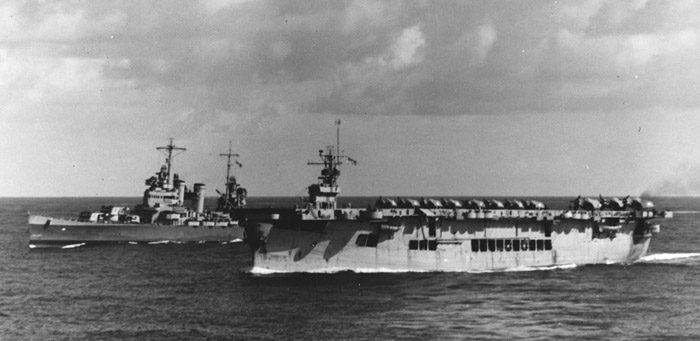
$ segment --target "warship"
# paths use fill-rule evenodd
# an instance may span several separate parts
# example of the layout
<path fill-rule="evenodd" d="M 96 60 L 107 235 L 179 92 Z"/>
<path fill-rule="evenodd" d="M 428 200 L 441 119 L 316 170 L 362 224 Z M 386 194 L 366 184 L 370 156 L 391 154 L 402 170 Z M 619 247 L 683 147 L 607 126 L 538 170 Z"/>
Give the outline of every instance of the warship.
<path fill-rule="evenodd" d="M 246 234 L 246 241 L 251 251 L 254 272 L 322 272 L 355 271 L 359 272 L 452 271 L 476 272 L 541 268 L 588 264 L 632 263 L 645 255 L 653 235 L 661 231 L 655 219 L 672 217 L 672 212 L 656 210 L 652 202 L 641 198 L 575 198 L 568 209 L 548 209 L 544 203 L 532 200 L 478 200 L 381 198 L 370 208 L 339 207 L 337 201 L 340 190 L 338 183 L 341 164 L 357 162 L 344 155 L 340 148 L 340 121 L 337 125 L 337 144 L 319 152 L 321 162 L 308 162 L 323 166 L 318 182 L 308 187 L 308 199 L 299 207 L 258 209 L 243 209 L 239 211 Z"/>
<path fill-rule="evenodd" d="M 165 163 L 159 171 L 145 181 L 147 188 L 144 192 L 142 202 L 133 208 L 113 206 L 102 206 L 99 211 L 82 211 L 77 219 L 49 217 L 41 215 L 29 215 L 29 248 L 42 247 L 67 247 L 102 243 L 227 242 L 242 240 L 244 232 L 237 220 L 232 218 L 225 210 L 232 207 L 239 208 L 244 206 L 247 193 L 230 175 L 231 159 L 239 155 L 230 152 L 221 155 L 228 157 L 228 163 L 225 193 L 222 193 L 216 211 L 205 210 L 204 203 L 206 188 L 205 184 L 195 182 L 193 190 L 188 190 L 186 182 L 173 172 L 173 158 L 187 149 L 175 146 L 172 139 L 167 146 L 155 148 L 166 155 Z"/>

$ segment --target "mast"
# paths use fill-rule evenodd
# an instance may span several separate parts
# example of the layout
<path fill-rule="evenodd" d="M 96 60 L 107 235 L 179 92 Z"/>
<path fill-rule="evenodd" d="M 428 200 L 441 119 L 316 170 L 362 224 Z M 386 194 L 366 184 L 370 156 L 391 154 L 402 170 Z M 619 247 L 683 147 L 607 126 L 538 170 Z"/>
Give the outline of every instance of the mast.
<path fill-rule="evenodd" d="M 165 155 L 167 155 L 166 161 L 167 169 L 167 189 L 172 189 L 172 158 L 180 154 L 186 150 L 186 148 L 178 147 L 173 144 L 173 138 L 170 138 L 170 143 L 166 146 L 155 148 L 160 151 L 164 151 Z M 179 151 L 179 153 L 173 155 L 173 151 Z"/>
<path fill-rule="evenodd" d="M 332 186 L 336 186 L 336 181 L 340 174 L 339 167 L 342 163 L 342 158 L 348 159 L 348 161 L 354 164 L 354 160 L 346 156 L 341 154 L 340 145 L 340 137 L 339 139 L 341 121 L 336 119 L 335 123 L 337 128 L 336 131 L 336 138 L 335 155 L 334 153 L 332 145 L 327 147 L 327 152 L 325 155 L 323 150 L 319 150 L 319 156 L 322 162 L 316 162 L 308 161 L 307 165 L 323 165 L 322 176 L 319 178 L 324 185 Z"/>
<path fill-rule="evenodd" d="M 229 148 L 228 153 L 221 153 L 220 156 L 226 156 L 227 158 L 227 171 L 225 185 L 226 183 L 226 189 L 225 189 L 227 201 L 229 197 L 230 199 L 230 191 L 229 187 L 231 164 L 231 158 L 234 157 L 239 157 L 239 154 L 236 154 L 232 153 L 231 141 L 229 141 Z"/>
<path fill-rule="evenodd" d="M 336 208 L 336 198 L 340 191 L 340 189 L 337 184 L 337 180 L 340 175 L 340 166 L 343 162 L 343 158 L 352 164 L 356 166 L 356 161 L 349 157 L 343 154 L 340 148 L 340 120 L 336 120 L 336 144 L 335 148 L 331 145 L 327 147 L 327 150 L 324 155 L 324 150 L 319 150 L 319 156 L 322 162 L 316 162 L 308 161 L 307 165 L 324 165 L 320 176 L 318 178 L 320 183 L 309 186 L 309 201 L 314 204 L 322 208 Z"/>

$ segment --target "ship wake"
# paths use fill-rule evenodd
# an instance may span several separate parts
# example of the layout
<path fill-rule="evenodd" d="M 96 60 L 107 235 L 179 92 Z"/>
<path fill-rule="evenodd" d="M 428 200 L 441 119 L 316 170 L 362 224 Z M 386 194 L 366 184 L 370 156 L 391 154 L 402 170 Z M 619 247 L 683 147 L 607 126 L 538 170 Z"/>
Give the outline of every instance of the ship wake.
<path fill-rule="evenodd" d="M 70 249 L 80 247 L 86 245 L 86 243 L 76 243 L 78 244 L 73 244 L 62 246 L 61 249 Z"/>
<path fill-rule="evenodd" d="M 559 265 L 532 267 L 521 267 L 500 269 L 488 270 L 469 270 L 465 271 L 455 270 L 445 270 L 441 271 L 427 270 L 394 269 L 382 268 L 327 268 L 304 271 L 295 271 L 273 270 L 260 267 L 245 268 L 243 271 L 255 275 L 265 275 L 280 274 L 299 273 L 330 274 L 346 272 L 361 273 L 419 273 L 442 272 L 486 273 L 515 272 L 546 271 L 575 269 L 580 265 L 574 264 L 563 264 Z M 645 256 L 634 263 L 666 264 L 676 264 L 691 261 L 695 261 L 700 260 L 700 253 L 664 253 L 660 254 L 653 254 Z M 604 263 L 607 265 L 620 264 L 619 262 Z"/>
<path fill-rule="evenodd" d="M 689 260 L 695 260 L 700 259 L 700 253 L 663 253 L 659 254 L 653 254 L 647 255 L 641 258 L 638 262 L 645 263 L 671 263 L 675 264 Z"/>
<path fill-rule="evenodd" d="M 78 248 L 86 245 L 88 243 L 80 243 L 64 245 L 58 244 L 44 244 L 41 243 L 37 244 L 29 244 L 29 248 L 32 249 L 69 249 Z"/>
<path fill-rule="evenodd" d="M 328 268 L 305 271 L 288 271 L 267 269 L 259 267 L 246 268 L 241 271 L 256 275 L 265 275 L 280 274 L 299 273 L 330 274 L 346 272 L 361 273 L 422 273 L 445 272 L 483 273 L 516 272 L 539 271 L 547 271 L 563 269 L 569 269 L 576 268 L 577 264 L 563 264 L 563 265 L 536 267 L 522 267 L 491 270 L 469 270 L 465 271 L 455 270 L 444 270 L 440 271 L 430 270 L 389 269 L 387 268 Z"/>

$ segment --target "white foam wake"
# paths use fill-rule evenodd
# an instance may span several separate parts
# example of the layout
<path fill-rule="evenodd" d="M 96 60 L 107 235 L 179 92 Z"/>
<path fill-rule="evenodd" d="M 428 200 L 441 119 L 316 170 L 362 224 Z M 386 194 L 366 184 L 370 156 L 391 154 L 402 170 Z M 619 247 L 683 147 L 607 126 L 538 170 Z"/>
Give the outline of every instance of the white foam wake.
<path fill-rule="evenodd" d="M 294 271 L 276 270 L 257 267 L 248 268 L 242 270 L 255 275 L 286 274 L 293 273 L 305 273 L 328 274 L 343 272 L 366 273 L 421 273 L 434 272 L 436 271 L 422 270 L 394 269 L 380 268 L 331 268 L 313 269 L 301 271 Z"/>
<path fill-rule="evenodd" d="M 73 244 L 62 246 L 61 249 L 68 249 L 80 247 L 86 245 L 86 243 L 79 243 L 77 244 Z"/>
<path fill-rule="evenodd" d="M 689 258 L 700 257 L 700 253 L 666 253 L 662 254 L 653 254 L 647 255 L 643 257 L 638 261 L 642 262 L 660 262 L 672 260 L 686 259 Z"/>
<path fill-rule="evenodd" d="M 577 264 L 565 264 L 563 265 L 536 267 L 521 267 L 504 269 L 488 270 L 438 270 L 440 271 L 432 270 L 398 269 L 380 268 L 330 268 L 314 269 L 302 271 L 293 271 L 275 270 L 258 267 L 247 268 L 242 271 L 256 275 L 286 274 L 287 273 L 321 273 L 330 274 L 342 272 L 367 273 L 420 273 L 443 272 L 485 273 L 510 272 L 543 271 L 577 268 Z"/>
<path fill-rule="evenodd" d="M 510 272 L 531 271 L 545 271 L 563 269 L 572 269 L 577 267 L 579 265 L 575 264 L 564 264 L 560 265 L 551 266 L 533 267 L 523 267 L 508 269 L 504 271 Z"/>

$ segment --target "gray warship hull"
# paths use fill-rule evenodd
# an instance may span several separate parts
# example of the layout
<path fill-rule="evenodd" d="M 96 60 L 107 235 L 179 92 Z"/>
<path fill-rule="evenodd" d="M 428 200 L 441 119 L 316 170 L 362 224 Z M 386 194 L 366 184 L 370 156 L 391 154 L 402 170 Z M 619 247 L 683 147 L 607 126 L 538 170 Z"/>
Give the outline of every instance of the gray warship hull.
<path fill-rule="evenodd" d="M 346 161 L 352 164 L 358 163 L 341 152 L 338 119 L 336 145 L 319 151 L 320 161 L 307 164 L 324 166 L 317 183 L 308 186 L 308 198 L 303 208 L 257 210 L 242 209 L 239 213 L 252 254 L 254 270 L 266 272 L 405 271 L 486 271 L 585 264 L 634 262 L 646 254 L 652 235 L 661 229 L 650 220 L 666 214 L 657 212 L 650 201 L 639 198 L 604 198 L 600 195 L 600 200 L 579 197 L 572 201 L 569 210 L 549 210 L 544 203 L 531 200 L 485 200 L 423 199 L 400 198 L 396 200 L 380 197 L 373 209 L 338 208 L 340 166 Z"/>
<path fill-rule="evenodd" d="M 194 183 L 194 190 L 188 190 L 185 181 L 172 171 L 172 158 L 186 149 L 174 145 L 172 139 L 167 146 L 155 148 L 165 153 L 167 161 L 155 175 L 145 180 L 146 189 L 143 194 L 143 201 L 132 210 L 126 207 L 112 206 L 102 206 L 100 211 L 82 211 L 77 219 L 54 218 L 41 215 L 29 215 L 29 247 L 60 246 L 82 244 L 124 243 L 146 243 L 169 242 L 179 243 L 192 242 L 228 242 L 242 239 L 244 231 L 228 213 L 224 213 L 223 208 L 238 208 L 244 205 L 247 191 L 235 182 L 235 178 L 230 177 L 231 157 L 238 155 L 230 152 L 224 155 L 229 157 L 227 175 L 226 194 L 219 200 L 226 205 L 213 212 L 204 209 L 205 185 L 201 183 Z"/>
<path fill-rule="evenodd" d="M 179 243 L 212 242 L 221 243 L 242 240 L 244 231 L 239 225 L 211 226 L 166 225 L 154 224 L 113 223 L 103 223 L 81 222 L 75 220 L 36 216 L 29 216 L 29 241 L 30 247 L 56 247 L 80 244 L 138 243 L 151 243 L 168 242 Z"/>
<path fill-rule="evenodd" d="M 427 209 L 393 209 L 369 213 L 352 209 L 315 211 L 313 217 L 301 210 L 272 213 L 269 219 L 250 219 L 245 228 L 253 255 L 254 270 L 264 272 L 311 272 L 364 271 L 378 272 L 395 271 L 461 271 L 470 272 L 590 264 L 629 263 L 636 261 L 646 254 L 653 232 L 658 232 L 659 226 L 648 221 L 656 217 L 656 212 L 611 211 L 576 212 L 545 210 L 497 210 L 477 213 L 465 210 Z"/>

